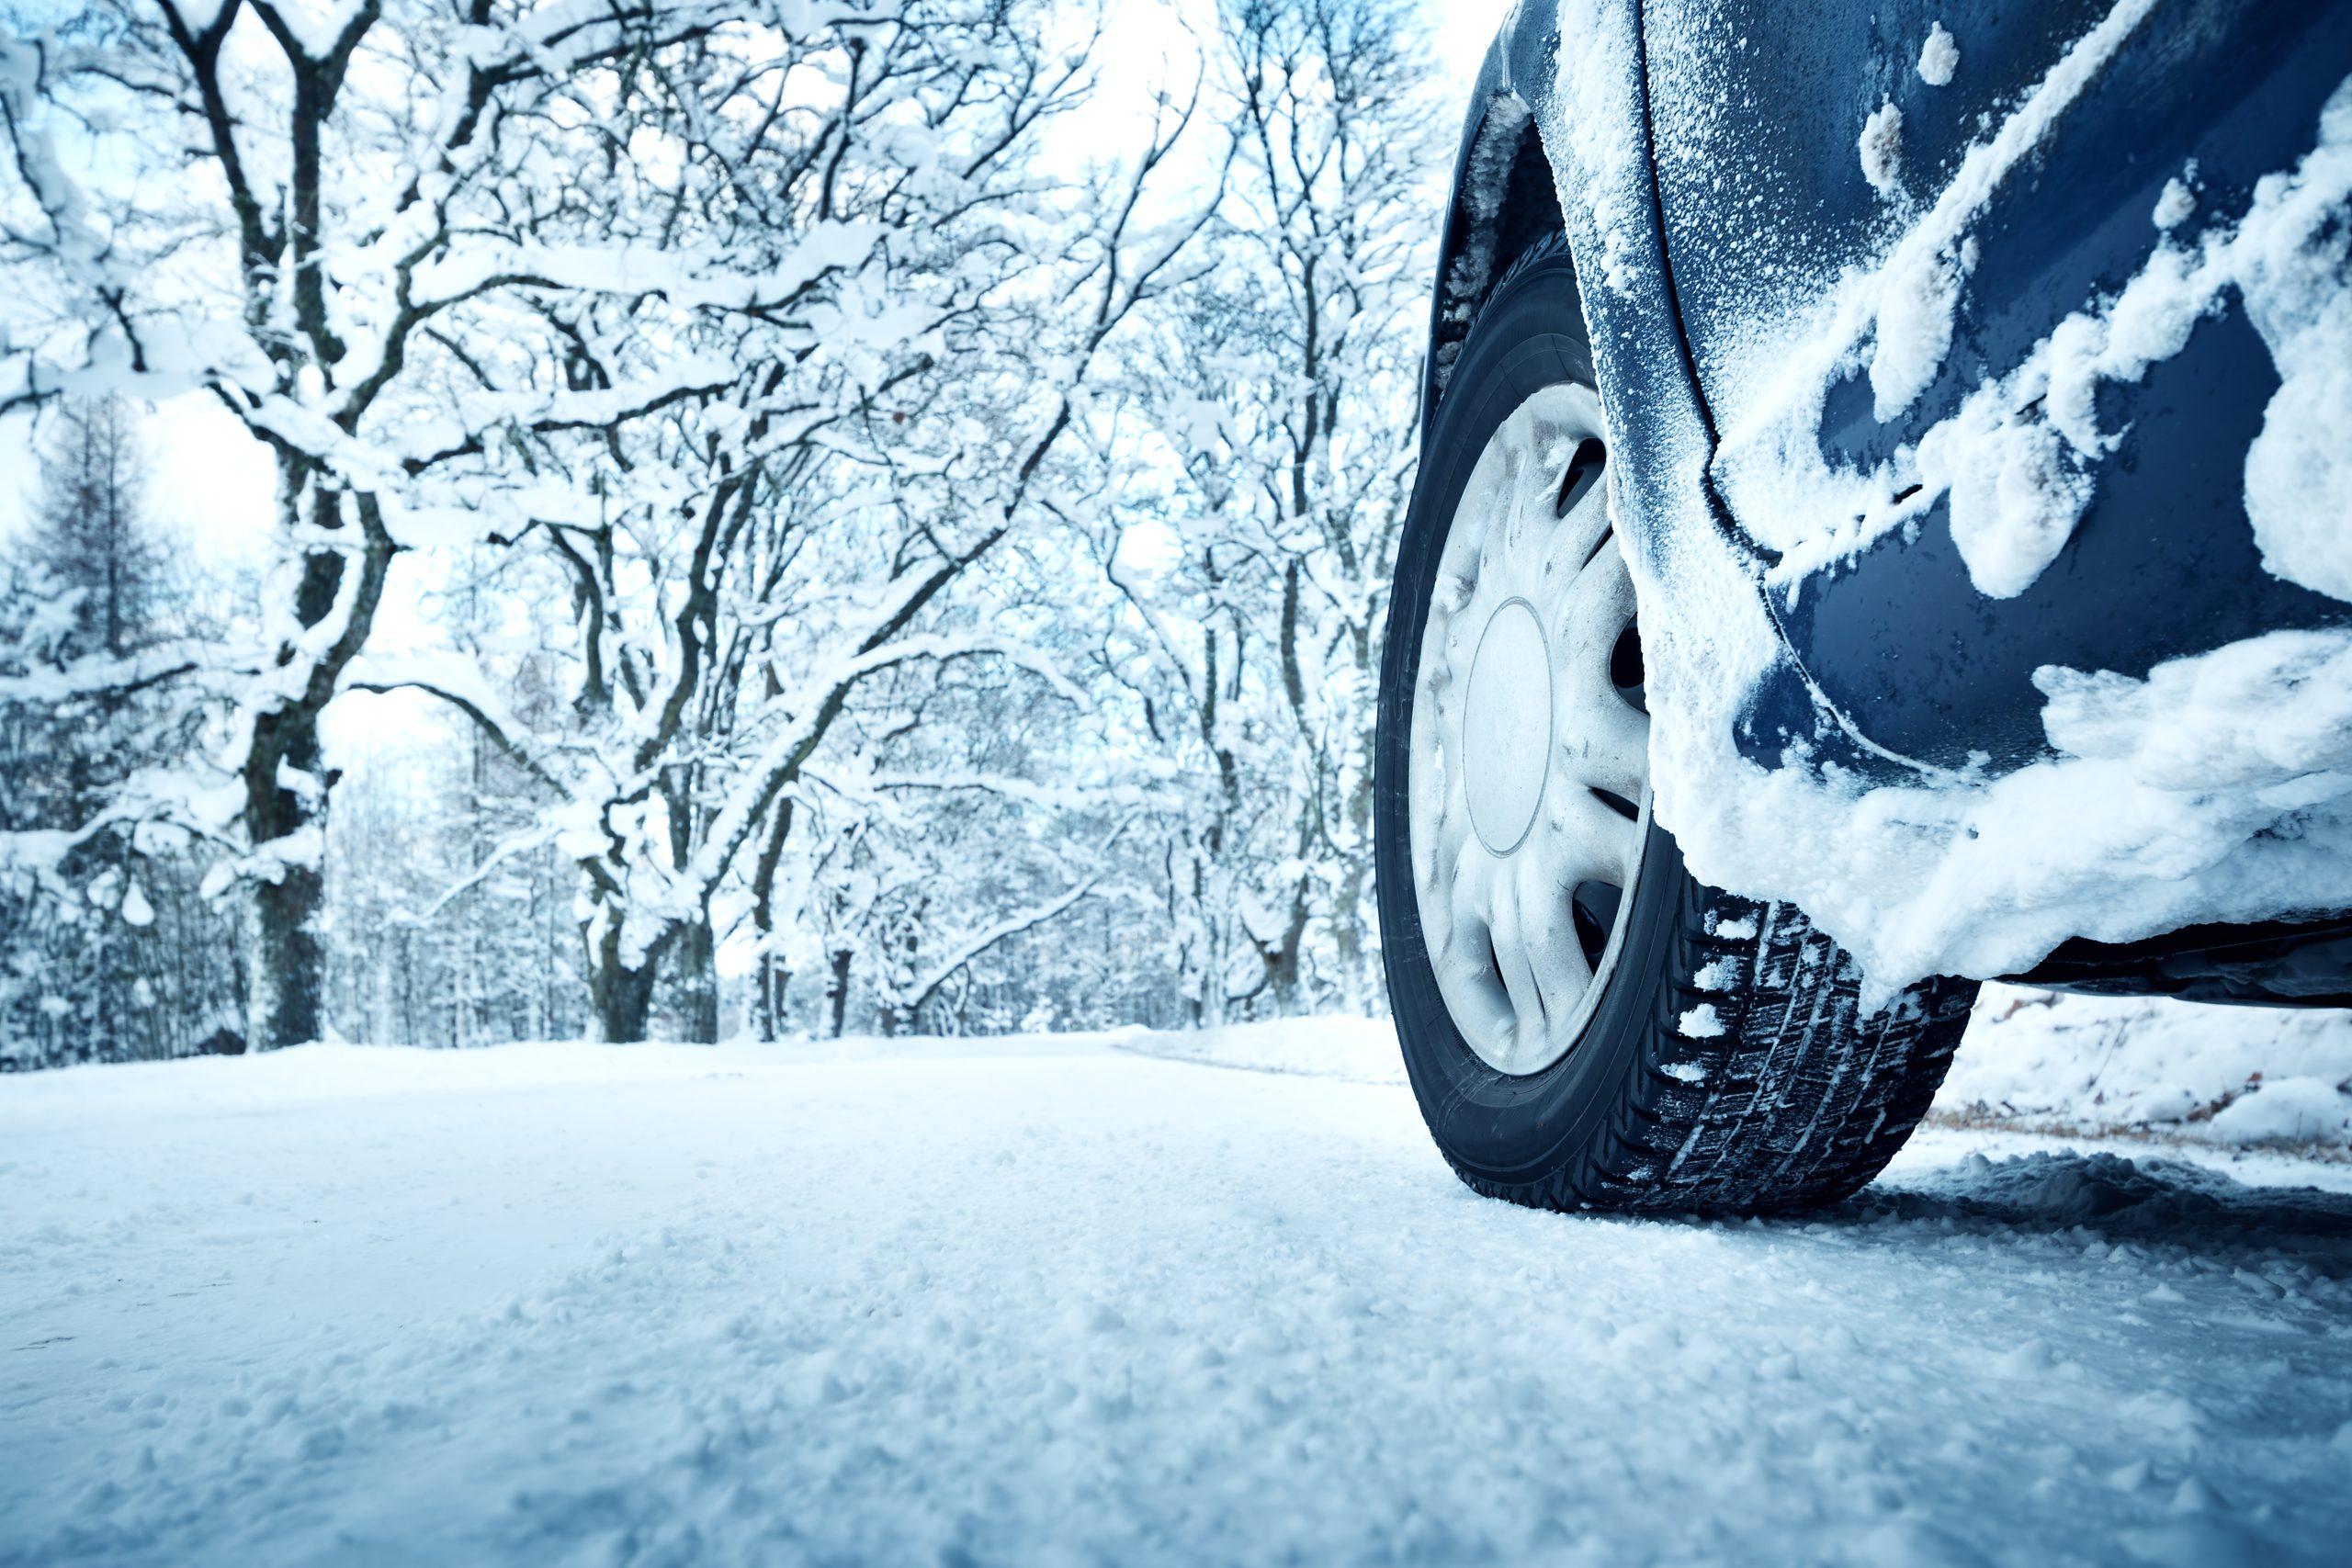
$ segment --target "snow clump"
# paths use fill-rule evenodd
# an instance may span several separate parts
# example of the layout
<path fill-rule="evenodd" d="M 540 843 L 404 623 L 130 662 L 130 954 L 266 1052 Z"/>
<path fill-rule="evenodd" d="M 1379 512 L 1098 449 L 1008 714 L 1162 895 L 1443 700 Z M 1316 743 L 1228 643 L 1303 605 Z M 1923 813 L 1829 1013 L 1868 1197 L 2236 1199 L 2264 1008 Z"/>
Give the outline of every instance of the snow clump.
<path fill-rule="evenodd" d="M 1724 1033 L 1725 1028 L 1713 1004 L 1702 1003 L 1681 1013 L 1679 1022 L 1679 1032 L 1684 1036 L 1694 1039 L 1707 1039 L 1719 1037 Z"/>
<path fill-rule="evenodd" d="M 1889 99 L 1867 118 L 1858 142 L 1861 167 L 1867 182 L 1882 196 L 1893 197 L 1898 193 L 1902 127 L 1903 117 L 1899 108 Z"/>
<path fill-rule="evenodd" d="M 2196 205 L 2192 190 L 2181 176 L 2167 179 L 2152 214 L 2152 220 L 2156 228 L 2168 232 L 2177 227 L 2192 215 Z"/>
<path fill-rule="evenodd" d="M 1948 85 L 1952 78 L 1960 60 L 1960 52 L 1953 36 L 1939 21 L 1932 25 L 1930 32 L 1922 48 L 1917 65 L 1917 75 L 1928 85 L 1939 87 Z"/>

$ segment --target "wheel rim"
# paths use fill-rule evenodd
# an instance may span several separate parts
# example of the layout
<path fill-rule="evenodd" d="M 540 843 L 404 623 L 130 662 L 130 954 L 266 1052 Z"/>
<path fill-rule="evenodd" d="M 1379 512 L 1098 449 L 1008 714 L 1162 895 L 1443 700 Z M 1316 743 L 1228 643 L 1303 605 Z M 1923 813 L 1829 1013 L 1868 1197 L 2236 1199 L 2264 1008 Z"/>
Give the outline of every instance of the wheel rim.
<path fill-rule="evenodd" d="M 1650 818 L 1647 749 L 1633 585 L 1609 524 L 1600 405 L 1592 389 L 1570 384 L 1538 391 L 1504 420 L 1480 455 L 1449 525 L 1421 641 L 1412 708 L 1409 779 L 1411 852 L 1417 908 L 1440 992 L 1466 1043 L 1489 1067 L 1519 1076 L 1555 1064 L 1580 1037 L 1618 962 Z"/>

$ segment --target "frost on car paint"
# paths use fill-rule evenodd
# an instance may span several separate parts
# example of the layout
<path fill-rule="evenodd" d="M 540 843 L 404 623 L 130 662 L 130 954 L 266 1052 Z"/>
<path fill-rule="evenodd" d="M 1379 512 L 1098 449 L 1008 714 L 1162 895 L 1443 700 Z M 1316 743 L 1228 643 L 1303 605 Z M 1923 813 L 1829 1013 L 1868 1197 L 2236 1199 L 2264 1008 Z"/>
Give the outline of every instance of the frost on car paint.
<path fill-rule="evenodd" d="M 1752 322 L 1724 363 L 1736 382 L 1715 472 L 1743 528 L 1780 558 L 1779 579 L 1788 583 L 1861 548 L 1884 533 L 1927 512 L 1930 498 L 1895 499 L 1912 480 L 1900 460 L 1868 472 L 1833 470 L 1820 451 L 1818 433 L 1827 392 L 1860 367 L 1868 373 L 1876 418 L 1890 422 L 1913 405 L 1944 365 L 1962 294 L 1979 257 L 1971 224 L 2145 17 L 2154 0 L 2128 0 L 2074 44 L 2009 117 L 1970 147 L 1947 186 L 1915 221 L 1894 235 L 1876 265 L 1837 278 L 1819 305 L 1775 313 Z"/>
<path fill-rule="evenodd" d="M 1889 231 L 1874 265 L 1847 270 L 1818 294 L 1780 288 L 1728 350 L 1696 349 L 1720 387 L 1721 448 L 1696 428 L 1666 433 L 1648 483 L 1622 485 L 1617 503 L 1645 525 L 1634 569 L 1645 612 L 1656 810 L 1700 878 L 1748 897 L 1792 900 L 1857 958 L 1877 999 L 1930 973 L 1989 976 L 2024 970 L 2070 936 L 2120 942 L 2203 921 L 2250 921 L 2340 907 L 2352 882 L 2352 718 L 2335 698 L 2347 688 L 2334 633 L 2254 639 L 2157 666 L 2145 679 L 2053 666 L 2040 671 L 2049 755 L 2005 776 L 1910 763 L 1904 782 L 1873 784 L 1794 743 L 1773 769 L 1740 754 L 1740 728 L 1756 685 L 1788 657 L 1759 590 L 1790 603 L 1804 582 L 1946 502 L 1972 581 L 1987 595 L 2017 594 L 2065 547 L 2120 433 L 2099 424 L 2096 393 L 2177 352 L 2198 320 L 2240 297 L 2281 378 L 2245 461 L 2245 506 L 2266 569 L 2288 581 L 2352 599 L 2352 466 L 2340 434 L 2352 427 L 2352 85 L 2334 95 L 2301 160 L 2258 182 L 2240 212 L 2200 200 L 2194 168 L 2183 167 L 2151 217 L 2147 265 L 2111 298 L 2087 299 L 2021 362 L 1877 468 L 1832 466 L 1819 436 L 1828 390 L 1862 373 L 1882 422 L 1910 410 L 1943 367 L 1978 258 L 1973 223 L 2152 10 L 2146 0 L 2124 0 L 2075 42 L 2003 119 L 1984 126 L 1940 194 Z M 1567 126 L 1602 118 L 1589 60 L 1563 51 L 1560 89 Z M 1564 206 L 1579 254 L 1591 254 L 1605 225 L 1633 218 L 1588 192 Z M 1724 537 L 1694 477 L 1710 473 L 1741 527 L 1777 559 L 1769 569 Z M 1634 374 L 1612 356 L 1606 300 L 1586 300 L 1605 389 Z M 2245 729 L 2256 718 L 2297 730 L 2246 750 Z M 1863 735 L 1846 732 L 1847 748 L 1879 751 Z"/>
<path fill-rule="evenodd" d="M 1649 186 L 1648 152 L 1641 135 L 1641 85 L 1627 65 L 1638 58 L 1639 44 L 1626 28 L 1628 8 L 1586 0 L 1565 0 L 1560 8 L 1560 93 L 1577 109 L 1565 118 L 1566 147 L 1553 151 L 1556 160 L 1565 154 L 1566 170 L 1559 186 L 1573 233 L 1583 233 L 1586 242 L 1577 247 L 1580 274 L 1623 294 L 1630 286 L 1636 238 L 1649 228 L 1644 207 Z"/>

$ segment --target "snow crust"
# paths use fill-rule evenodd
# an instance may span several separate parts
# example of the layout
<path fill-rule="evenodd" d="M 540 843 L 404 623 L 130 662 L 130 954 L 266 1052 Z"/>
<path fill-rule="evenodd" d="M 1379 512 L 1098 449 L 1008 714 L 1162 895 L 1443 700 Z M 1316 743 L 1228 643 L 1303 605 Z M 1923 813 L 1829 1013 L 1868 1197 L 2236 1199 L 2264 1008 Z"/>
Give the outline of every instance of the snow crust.
<path fill-rule="evenodd" d="M 1318 1077 L 1305 1043 L 1282 1073 L 1151 1060 L 1134 1036 L 768 1048 L 519 1046 L 458 1054 L 336 1048 L 0 1078 L 0 1299 L 9 1339 L 0 1415 L 0 1561 L 151 1564 L 443 1562 L 1887 1562 L 2325 1561 L 2352 1528 L 2341 1433 L 2352 1405 L 2352 1170 L 2268 1156 L 2159 1158 L 1993 1133 L 1928 1131 L 1862 1200 L 1805 1223 L 1690 1224 L 1533 1213 L 1476 1198 L 1442 1167 L 1403 1087 Z"/>
<path fill-rule="evenodd" d="M 1706 735 L 1668 730 L 1680 748 L 1661 807 L 1698 875 L 1724 886 L 1768 884 L 1774 896 L 1792 899 L 1860 960 L 1878 998 L 1926 974 L 1997 975 L 2024 969 L 2070 935 L 2120 942 L 2203 920 L 2252 920 L 2339 907 L 2352 874 L 2352 631 L 2280 632 L 2158 666 L 2146 680 L 2046 666 L 2038 675 L 2053 757 L 1994 779 L 1946 774 L 1917 784 L 1865 787 L 1834 769 L 1762 769 Z M 1707 781 L 1696 795 L 1682 794 L 1692 777 Z"/>

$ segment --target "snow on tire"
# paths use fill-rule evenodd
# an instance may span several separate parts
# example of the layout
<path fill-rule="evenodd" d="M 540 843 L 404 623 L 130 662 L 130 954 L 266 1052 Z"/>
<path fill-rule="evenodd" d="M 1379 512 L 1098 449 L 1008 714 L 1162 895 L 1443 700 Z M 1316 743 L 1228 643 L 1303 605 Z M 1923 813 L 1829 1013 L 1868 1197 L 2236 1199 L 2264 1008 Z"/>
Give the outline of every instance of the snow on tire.
<path fill-rule="evenodd" d="M 1535 1206 L 1750 1212 L 1809 1208 L 1845 1197 L 1882 1169 L 1925 1112 L 1965 1025 L 1974 984 L 1931 980 L 1865 1012 L 1855 964 L 1789 905 L 1756 905 L 1699 885 L 1649 811 L 1637 620 L 1606 512 L 1605 449 L 1573 265 L 1563 241 L 1536 244 L 1498 282 L 1464 342 L 1432 423 L 1397 564 L 1383 669 L 1375 789 L 1376 856 L 1388 986 L 1409 1077 L 1436 1143 L 1464 1180 L 1481 1192 Z"/>

